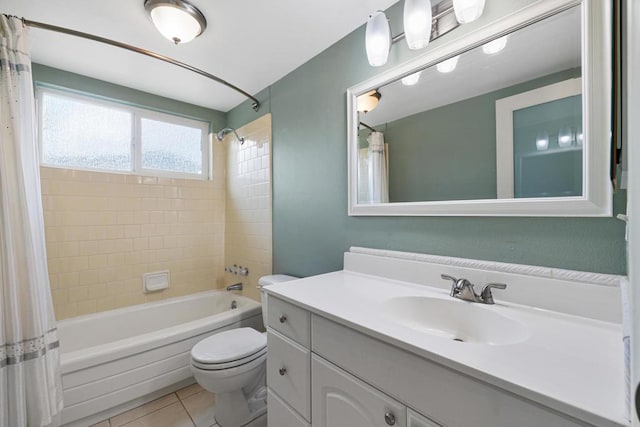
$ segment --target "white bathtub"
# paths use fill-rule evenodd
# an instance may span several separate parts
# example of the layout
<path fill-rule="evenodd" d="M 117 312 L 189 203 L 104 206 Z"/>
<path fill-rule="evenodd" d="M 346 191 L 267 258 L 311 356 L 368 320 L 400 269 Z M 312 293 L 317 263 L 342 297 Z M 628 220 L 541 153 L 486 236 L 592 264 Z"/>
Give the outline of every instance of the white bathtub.
<path fill-rule="evenodd" d="M 250 299 L 223 291 L 208 291 L 201 293 L 64 320 L 57 324 L 61 346 L 61 358 L 64 394 L 64 408 L 62 414 L 62 423 L 77 426 L 87 425 L 155 397 L 176 387 L 193 382 L 189 367 L 191 347 L 209 334 L 223 330 L 246 326 L 263 329 L 260 304 Z M 233 300 L 237 301 L 237 309 L 230 309 Z"/>

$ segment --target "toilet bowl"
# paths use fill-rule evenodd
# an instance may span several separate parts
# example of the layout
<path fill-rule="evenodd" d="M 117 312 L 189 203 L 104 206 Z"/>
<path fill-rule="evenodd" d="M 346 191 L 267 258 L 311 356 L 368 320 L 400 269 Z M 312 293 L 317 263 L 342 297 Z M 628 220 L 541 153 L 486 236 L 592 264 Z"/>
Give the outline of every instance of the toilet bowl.
<path fill-rule="evenodd" d="M 216 394 L 215 421 L 222 427 L 239 427 L 266 413 L 266 371 L 267 343 L 266 334 L 251 328 L 244 327 L 216 333 L 198 342 L 191 350 L 191 370 L 197 382 L 205 389 Z M 263 276 L 259 281 L 260 288 L 274 284 L 296 279 L 295 277 L 282 275 Z M 267 300 L 264 291 L 262 291 L 263 319 L 266 328 L 266 310 Z"/>

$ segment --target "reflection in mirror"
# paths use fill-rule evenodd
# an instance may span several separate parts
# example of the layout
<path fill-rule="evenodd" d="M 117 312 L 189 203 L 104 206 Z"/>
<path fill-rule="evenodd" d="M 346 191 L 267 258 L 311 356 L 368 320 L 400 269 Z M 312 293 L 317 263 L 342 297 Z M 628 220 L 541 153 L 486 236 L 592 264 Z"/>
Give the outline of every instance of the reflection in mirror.
<path fill-rule="evenodd" d="M 579 6 L 560 13 L 442 61 L 436 65 L 413 72 L 378 88 L 380 96 L 375 107 L 358 113 L 360 124 L 358 134 L 358 204 L 405 202 L 582 196 L 585 177 L 583 148 L 588 142 L 583 136 L 582 124 L 581 13 Z"/>

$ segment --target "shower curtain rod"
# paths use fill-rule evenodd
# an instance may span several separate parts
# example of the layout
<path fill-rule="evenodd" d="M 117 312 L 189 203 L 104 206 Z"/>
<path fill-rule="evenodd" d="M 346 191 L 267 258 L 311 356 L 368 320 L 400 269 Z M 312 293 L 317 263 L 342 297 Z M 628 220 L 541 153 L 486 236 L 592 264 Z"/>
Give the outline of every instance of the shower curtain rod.
<path fill-rule="evenodd" d="M 12 15 L 3 14 L 4 16 L 18 18 L 27 26 L 61 33 L 88 39 L 134 52 L 154 58 L 177 66 L 196 73 L 222 84 L 240 93 L 253 101 L 252 108 L 254 111 L 258 111 L 260 107 L 260 103 L 257 98 L 236 86 L 214 75 L 185 63 L 163 55 L 141 48 L 99 36 L 74 30 L 67 28 L 30 20 Z"/>

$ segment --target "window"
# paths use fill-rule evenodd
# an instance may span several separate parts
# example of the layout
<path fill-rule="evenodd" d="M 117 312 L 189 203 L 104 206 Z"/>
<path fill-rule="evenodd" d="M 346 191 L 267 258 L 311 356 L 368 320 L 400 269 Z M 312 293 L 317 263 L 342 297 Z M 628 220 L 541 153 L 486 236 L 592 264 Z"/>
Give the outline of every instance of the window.
<path fill-rule="evenodd" d="M 208 123 L 92 98 L 38 86 L 37 92 L 39 109 L 39 130 L 42 165 L 75 169 L 96 170 L 114 172 L 127 172 L 149 175 L 207 179 L 209 162 Z"/>

